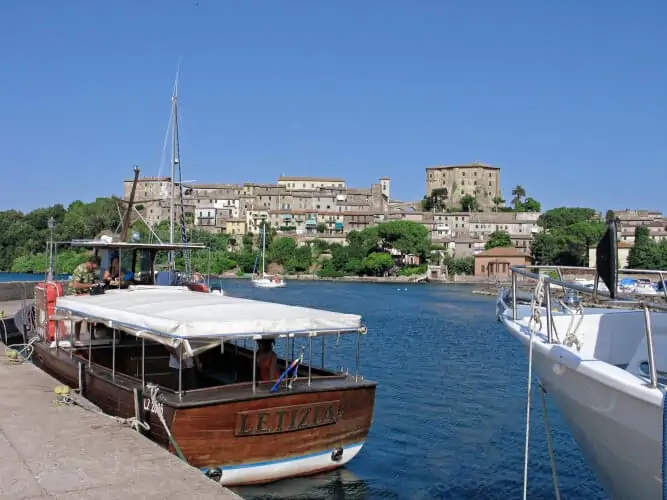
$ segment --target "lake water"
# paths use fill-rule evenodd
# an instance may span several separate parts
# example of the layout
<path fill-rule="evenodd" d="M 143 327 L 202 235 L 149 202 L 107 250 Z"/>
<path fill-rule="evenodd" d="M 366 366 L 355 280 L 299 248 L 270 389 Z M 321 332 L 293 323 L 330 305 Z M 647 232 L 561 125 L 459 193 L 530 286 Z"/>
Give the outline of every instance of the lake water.
<path fill-rule="evenodd" d="M 345 469 L 317 476 L 283 481 L 264 486 L 237 488 L 237 492 L 247 499 L 419 499 L 497 499 L 522 498 L 527 369 L 526 353 L 496 320 L 494 298 L 471 295 L 472 287 L 461 285 L 408 285 L 372 284 L 289 281 L 287 288 L 270 290 L 256 289 L 244 280 L 223 280 L 224 292 L 229 295 L 362 314 L 369 333 L 362 339 L 361 374 L 378 382 L 373 425 L 367 443 L 360 453 Z M 554 406 L 550 405 L 550 416 L 562 497 L 571 500 L 601 500 L 605 498 Z M 532 413 L 528 499 L 554 499 L 547 447 L 539 400 L 536 391 Z M 327 345 L 327 365 L 354 370 L 355 344 L 352 336 L 341 339 L 339 346 Z M 12 279 L 25 279 L 20 274 Z"/>

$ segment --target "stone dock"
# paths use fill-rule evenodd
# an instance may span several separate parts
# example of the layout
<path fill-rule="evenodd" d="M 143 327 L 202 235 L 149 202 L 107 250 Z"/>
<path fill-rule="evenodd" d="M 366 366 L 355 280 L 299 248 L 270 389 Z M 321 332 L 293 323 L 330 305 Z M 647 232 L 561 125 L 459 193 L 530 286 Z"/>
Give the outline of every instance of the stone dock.
<path fill-rule="evenodd" d="M 236 494 L 207 478 L 200 472 L 137 432 L 104 415 L 73 405 L 56 405 L 54 388 L 61 384 L 29 362 L 18 365 L 10 365 L 2 354 L 5 347 L 0 343 L 0 455 L 3 460 L 0 469 L 0 497 L 14 500 L 25 499 L 155 499 L 186 498 L 209 499 L 241 499 Z M 0 302 L 0 309 L 8 314 L 20 304 L 20 300 L 14 303 Z"/>

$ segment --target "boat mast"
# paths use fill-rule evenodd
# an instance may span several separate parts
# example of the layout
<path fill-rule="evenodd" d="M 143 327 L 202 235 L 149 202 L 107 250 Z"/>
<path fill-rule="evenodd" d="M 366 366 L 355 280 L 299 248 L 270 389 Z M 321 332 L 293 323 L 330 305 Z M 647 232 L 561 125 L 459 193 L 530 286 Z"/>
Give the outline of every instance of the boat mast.
<path fill-rule="evenodd" d="M 174 87 L 174 91 L 172 97 L 172 142 L 171 165 L 170 188 L 170 236 L 169 241 L 173 246 L 174 240 L 175 212 L 175 183 L 176 169 L 179 162 L 178 153 L 178 117 L 177 112 L 178 74 Z M 170 250 L 169 267 L 170 271 L 175 271 L 175 250 Z"/>

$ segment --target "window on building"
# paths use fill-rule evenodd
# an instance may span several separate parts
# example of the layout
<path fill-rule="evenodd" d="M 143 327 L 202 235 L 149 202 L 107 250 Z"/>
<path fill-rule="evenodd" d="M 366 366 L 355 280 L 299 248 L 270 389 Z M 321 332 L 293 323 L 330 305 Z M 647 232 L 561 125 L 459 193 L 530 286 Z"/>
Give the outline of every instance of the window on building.
<path fill-rule="evenodd" d="M 482 273 L 486 272 L 485 267 L 485 266 L 483 263 L 481 266 L 481 271 Z"/>

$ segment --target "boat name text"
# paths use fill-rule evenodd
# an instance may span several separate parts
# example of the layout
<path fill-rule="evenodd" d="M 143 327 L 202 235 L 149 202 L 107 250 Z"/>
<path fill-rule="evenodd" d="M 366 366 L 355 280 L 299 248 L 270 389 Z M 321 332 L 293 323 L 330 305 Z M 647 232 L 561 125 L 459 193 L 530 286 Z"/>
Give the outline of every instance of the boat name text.
<path fill-rule="evenodd" d="M 287 432 L 333 424 L 338 420 L 340 400 L 335 401 L 327 401 L 308 404 L 271 408 L 237 413 L 235 436 L 249 436 Z"/>

